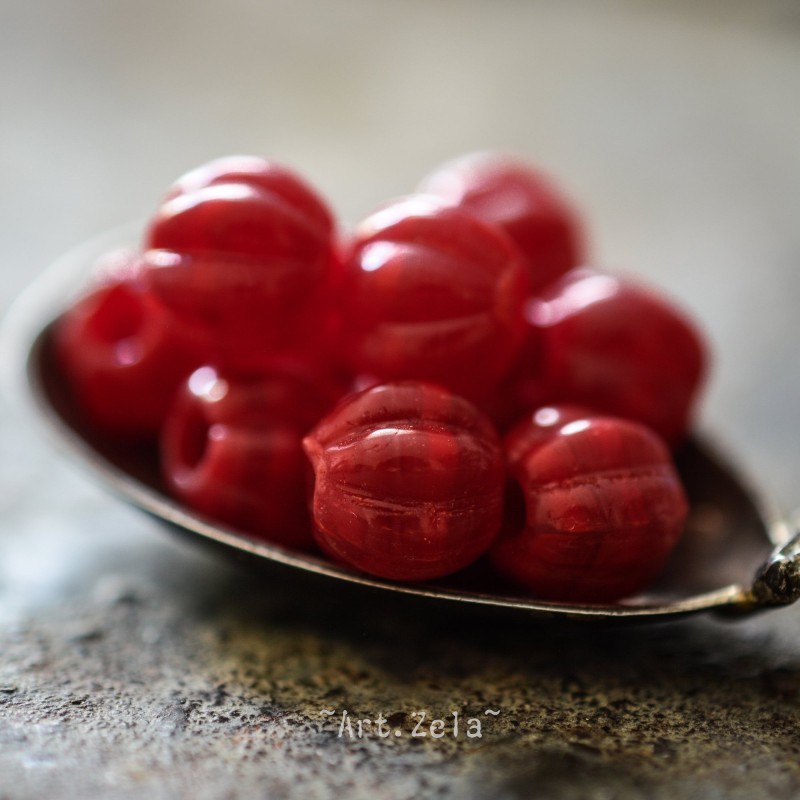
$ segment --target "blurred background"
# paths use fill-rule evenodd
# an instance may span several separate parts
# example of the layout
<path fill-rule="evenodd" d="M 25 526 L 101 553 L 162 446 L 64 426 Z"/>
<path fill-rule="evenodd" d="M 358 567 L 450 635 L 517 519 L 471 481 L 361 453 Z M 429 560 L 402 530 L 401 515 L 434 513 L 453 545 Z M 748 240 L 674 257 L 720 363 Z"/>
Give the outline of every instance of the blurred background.
<path fill-rule="evenodd" d="M 55 257 L 96 232 L 150 214 L 166 186 L 182 172 L 210 158 L 235 152 L 265 155 L 295 166 L 322 190 L 344 220 L 355 221 L 386 198 L 410 191 L 424 173 L 450 156 L 492 147 L 522 153 L 557 177 L 585 214 L 594 264 L 642 275 L 665 288 L 701 319 L 712 340 L 717 361 L 702 412 L 705 424 L 723 437 L 785 506 L 800 502 L 800 319 L 800 6 L 795 0 L 675 2 L 563 2 L 420 0 L 399 3 L 341 0 L 337 3 L 185 0 L 0 0 L 0 301 L 3 307 Z"/>

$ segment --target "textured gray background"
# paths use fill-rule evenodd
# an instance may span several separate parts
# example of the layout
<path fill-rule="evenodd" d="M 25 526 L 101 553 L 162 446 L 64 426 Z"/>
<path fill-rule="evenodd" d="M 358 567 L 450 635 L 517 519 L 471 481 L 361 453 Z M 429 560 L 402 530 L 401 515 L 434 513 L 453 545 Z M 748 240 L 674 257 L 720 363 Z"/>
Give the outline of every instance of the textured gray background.
<path fill-rule="evenodd" d="M 487 147 L 519 150 L 560 176 L 589 219 L 594 263 L 646 276 L 664 287 L 702 319 L 715 348 L 715 372 L 703 405 L 703 424 L 718 433 L 785 509 L 800 502 L 800 368 L 797 351 L 800 330 L 800 6 L 795 2 L 366 2 L 169 1 L 0 0 L 0 304 L 2 308 L 56 256 L 94 233 L 151 211 L 167 182 L 204 159 L 236 151 L 260 153 L 294 164 L 318 184 L 344 218 L 354 221 L 387 197 L 409 191 L 425 171 L 454 154 Z M 53 455 L 12 408 L 2 405 L 0 489 L 0 797 L 413 797 L 647 797 L 796 796 L 800 791 L 800 612 L 792 608 L 734 626 L 707 620 L 620 632 L 509 626 L 348 604 L 327 588 L 298 597 L 290 577 L 264 584 L 164 536 L 147 521 L 116 504 Z M 482 740 L 340 739 L 320 710 L 349 708 L 355 715 L 502 711 L 485 722 Z M 393 722 L 409 732 L 414 723 L 397 715 Z"/>

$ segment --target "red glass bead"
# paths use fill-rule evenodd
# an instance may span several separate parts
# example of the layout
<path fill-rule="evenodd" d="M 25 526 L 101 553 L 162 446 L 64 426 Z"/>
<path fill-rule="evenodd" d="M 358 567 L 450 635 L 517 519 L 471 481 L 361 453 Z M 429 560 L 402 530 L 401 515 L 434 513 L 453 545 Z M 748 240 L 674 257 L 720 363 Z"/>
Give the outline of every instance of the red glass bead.
<path fill-rule="evenodd" d="M 376 386 L 345 401 L 304 439 L 304 446 L 315 471 L 313 514 L 317 542 L 333 557 L 366 572 L 386 578 L 402 580 L 426 580 L 450 574 L 474 561 L 486 550 L 498 532 L 502 517 L 504 468 L 500 443 L 489 421 L 467 401 L 436 386 L 412 381 Z"/>
<path fill-rule="evenodd" d="M 328 311 L 324 303 L 333 266 L 338 261 L 332 218 L 324 202 L 294 173 L 273 163 L 250 157 L 236 157 L 213 162 L 185 176 L 174 186 L 151 223 L 146 239 L 146 285 L 175 313 L 202 326 L 217 345 L 215 360 L 226 368 L 241 371 L 257 370 L 277 352 L 314 349 L 329 333 Z"/>
<path fill-rule="evenodd" d="M 542 599 L 569 602 L 606 603 L 634 594 L 648 585 L 659 573 L 684 528 L 689 506 L 668 450 L 658 436 L 639 423 L 618 418 L 581 414 L 580 408 L 541 408 L 505 439 L 510 469 L 525 498 L 525 519 L 515 531 L 506 527 L 492 549 L 492 561 L 499 572 Z"/>
<path fill-rule="evenodd" d="M 536 292 L 580 263 L 583 251 L 583 234 L 576 212 L 547 177 L 521 160 L 497 153 L 476 153 L 459 158 L 445 164 L 426 178 L 420 187 L 421 191 L 435 195 L 504 230 L 525 255 L 530 273 L 532 290 Z"/>
<path fill-rule="evenodd" d="M 212 367 L 202 367 L 193 373 L 179 394 L 163 428 L 161 439 L 162 469 L 167 486 L 173 494 L 197 512 L 257 537 L 292 547 L 307 547 L 313 542 L 307 505 L 308 464 L 301 446 L 302 437 L 338 398 L 335 389 L 307 370 L 282 364 L 259 377 L 226 379 Z"/>
<path fill-rule="evenodd" d="M 323 297 L 322 284 L 310 288 L 304 281 L 298 282 L 294 263 L 272 263 L 267 270 L 247 259 L 233 256 L 194 255 L 162 250 L 151 250 L 144 253 L 143 280 L 149 291 L 177 316 L 191 321 L 204 331 L 211 344 L 206 360 L 234 372 L 262 372 L 278 353 L 306 353 L 311 358 L 320 345 L 330 324 L 327 310 L 322 308 Z"/>
<path fill-rule="evenodd" d="M 221 184 L 245 184 L 281 199 L 288 208 L 294 209 L 327 236 L 334 230 L 333 216 L 326 204 L 313 188 L 309 185 L 295 172 L 275 162 L 254 156 L 238 155 L 215 159 L 183 175 L 168 191 L 165 201 L 183 194 L 190 194 L 206 187 Z"/>
<path fill-rule="evenodd" d="M 586 269 L 571 272 L 528 305 L 527 315 L 541 351 L 541 374 L 551 401 L 579 403 L 619 416 L 638 420 L 652 428 L 673 445 L 681 440 L 689 430 L 694 405 L 706 371 L 706 355 L 701 335 L 683 314 L 663 298 L 633 283 Z"/>
<path fill-rule="evenodd" d="M 516 249 L 500 232 L 456 209 L 447 208 L 431 198 L 418 196 L 395 202 L 370 216 L 357 228 L 339 285 L 344 356 L 353 370 L 384 381 L 408 379 L 432 381 L 478 401 L 487 396 L 509 368 L 519 348 L 524 327 L 522 309 L 528 289 L 524 266 Z"/>
<path fill-rule="evenodd" d="M 590 419 L 598 414 L 583 406 L 561 404 L 541 406 L 521 419 L 510 433 L 505 437 L 504 444 L 507 460 L 510 465 L 518 465 L 525 458 L 530 456 L 538 447 L 547 442 L 564 427 L 572 422 Z"/>
<path fill-rule="evenodd" d="M 235 157 L 212 162 L 189 173 L 178 181 L 168 194 L 151 223 L 146 238 L 147 248 L 176 250 L 182 253 L 222 253 L 256 258 L 260 260 L 290 260 L 304 265 L 307 270 L 318 269 L 327 259 L 333 227 L 332 217 L 324 201 L 295 173 L 272 162 L 250 157 Z"/>
<path fill-rule="evenodd" d="M 55 355 L 79 406 L 94 426 L 112 434 L 129 437 L 151 437 L 156 435 L 179 385 L 202 362 L 207 343 L 200 333 L 173 316 L 141 287 L 138 278 L 138 263 L 133 255 L 127 260 L 114 259 L 114 267 L 119 272 L 104 274 L 96 287 L 80 299 L 59 318 L 54 329 Z"/>

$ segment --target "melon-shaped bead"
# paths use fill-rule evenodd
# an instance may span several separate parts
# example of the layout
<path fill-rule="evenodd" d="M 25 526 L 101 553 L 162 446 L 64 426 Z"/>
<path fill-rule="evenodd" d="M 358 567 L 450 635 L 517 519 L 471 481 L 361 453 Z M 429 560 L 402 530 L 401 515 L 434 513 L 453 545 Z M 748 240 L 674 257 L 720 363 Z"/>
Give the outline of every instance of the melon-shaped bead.
<path fill-rule="evenodd" d="M 138 256 L 130 254 L 112 259 L 113 271 L 101 272 L 97 283 L 58 319 L 54 327 L 54 345 L 56 358 L 78 406 L 93 426 L 110 434 L 134 438 L 148 438 L 156 436 L 180 383 L 203 361 L 208 343 L 200 331 L 174 316 L 140 285 Z"/>
<path fill-rule="evenodd" d="M 570 273 L 528 305 L 527 314 L 539 346 L 539 360 L 536 365 L 550 400 L 588 405 L 611 414 L 640 421 L 652 428 L 671 444 L 676 444 L 686 435 L 691 425 L 693 410 L 705 375 L 707 358 L 702 337 L 692 322 L 666 299 L 632 282 L 586 269 L 579 269 Z"/>
<path fill-rule="evenodd" d="M 325 203 L 301 178 L 282 166 L 252 157 L 235 157 L 212 162 L 186 175 L 176 183 L 150 223 L 145 239 L 147 267 L 144 275 L 150 289 L 174 312 L 203 326 L 219 345 L 218 361 L 227 369 L 246 371 L 263 368 L 263 361 L 278 352 L 308 350 L 328 335 L 327 308 L 324 301 L 338 256 L 333 221 Z"/>
<path fill-rule="evenodd" d="M 260 261 L 286 259 L 304 264 L 309 272 L 326 261 L 333 227 L 332 217 L 325 202 L 295 173 L 275 163 L 249 157 L 236 157 L 211 162 L 187 174 L 173 186 L 151 221 L 146 236 L 146 248 L 176 250 L 183 253 L 222 253 L 254 258 Z"/>
<path fill-rule="evenodd" d="M 344 355 L 354 372 L 368 374 L 382 381 L 407 379 L 431 381 L 478 401 L 488 396 L 510 366 L 522 342 L 524 319 L 522 311 L 528 287 L 524 264 L 514 245 L 500 232 L 462 212 L 425 197 L 410 197 L 383 208 L 357 227 L 339 283 Z"/>
<path fill-rule="evenodd" d="M 683 530 L 688 512 L 686 496 L 665 443 L 653 432 L 637 422 L 582 412 L 576 407 L 554 407 L 542 409 L 514 429 L 505 440 L 510 470 L 524 498 L 525 512 L 516 529 L 508 525 L 493 547 L 492 561 L 499 572 L 540 598 L 557 601 L 597 603 L 611 602 L 642 590 L 658 575 Z"/>
<path fill-rule="evenodd" d="M 178 317 L 189 320 L 204 331 L 211 345 L 208 361 L 234 372 L 263 371 L 276 354 L 304 352 L 310 355 L 320 348 L 321 337 L 328 325 L 328 309 L 323 308 L 324 282 L 311 286 L 298 279 L 294 262 L 271 263 L 267 269 L 249 259 L 232 255 L 188 254 L 164 250 L 148 250 L 143 255 L 143 281 L 148 290 Z"/>
<path fill-rule="evenodd" d="M 189 194 L 209 186 L 221 184 L 245 184 L 269 194 L 282 201 L 286 210 L 294 209 L 324 235 L 329 235 L 334 229 L 333 217 L 326 203 L 310 185 L 294 171 L 273 161 L 259 157 L 246 155 L 235 155 L 215 159 L 188 172 L 175 182 L 166 195 L 165 202 L 183 194 Z"/>
<path fill-rule="evenodd" d="M 313 543 L 306 499 L 308 465 L 301 446 L 302 437 L 337 399 L 335 389 L 309 372 L 281 365 L 253 378 L 225 377 L 212 367 L 202 367 L 192 374 L 180 393 L 165 423 L 161 438 L 162 470 L 166 484 L 173 494 L 197 512 L 257 537 L 292 547 L 306 547 Z"/>
<path fill-rule="evenodd" d="M 526 259 L 534 292 L 578 265 L 583 254 L 583 232 L 577 215 L 570 203 L 547 176 L 521 159 L 498 153 L 485 152 L 467 155 L 447 163 L 432 173 L 422 182 L 420 190 L 435 195 L 485 221 L 498 226 L 515 242 Z"/>
<path fill-rule="evenodd" d="M 438 387 L 418 382 L 402 382 L 377 386 L 348 399 L 317 426 L 303 442 L 315 472 L 313 515 L 316 539 L 331 556 L 368 573 L 390 579 L 423 580 L 444 576 L 470 564 L 488 548 L 502 524 L 504 465 L 500 442 L 490 422 L 465 399 Z"/>

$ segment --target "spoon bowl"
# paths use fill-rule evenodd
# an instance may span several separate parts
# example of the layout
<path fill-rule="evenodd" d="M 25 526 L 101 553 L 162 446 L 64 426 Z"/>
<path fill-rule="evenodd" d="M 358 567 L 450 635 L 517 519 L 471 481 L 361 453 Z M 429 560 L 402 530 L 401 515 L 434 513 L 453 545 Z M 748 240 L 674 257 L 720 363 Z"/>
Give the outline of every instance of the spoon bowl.
<path fill-rule="evenodd" d="M 132 447 L 99 434 L 74 406 L 52 352 L 52 323 L 85 282 L 87 274 L 101 253 L 135 238 L 138 227 L 129 226 L 98 238 L 62 257 L 29 288 L 7 315 L 0 338 L 0 362 L 6 371 L 6 386 L 23 407 L 31 411 L 61 449 L 113 493 L 183 535 L 250 563 L 262 570 L 289 569 L 309 573 L 327 582 L 329 591 L 345 584 L 357 590 L 380 592 L 431 603 L 468 605 L 501 614 L 589 620 L 647 620 L 668 619 L 697 612 L 712 611 L 741 614 L 793 602 L 800 597 L 800 536 L 768 509 L 758 494 L 719 451 L 701 438 L 690 439 L 675 456 L 692 506 L 686 530 L 658 583 L 644 593 L 611 605 L 579 605 L 545 602 L 514 593 L 494 577 L 483 562 L 435 584 L 402 584 L 370 577 L 314 555 L 292 551 L 255 539 L 192 513 L 165 493 L 160 477 L 157 454 L 152 446 Z"/>

